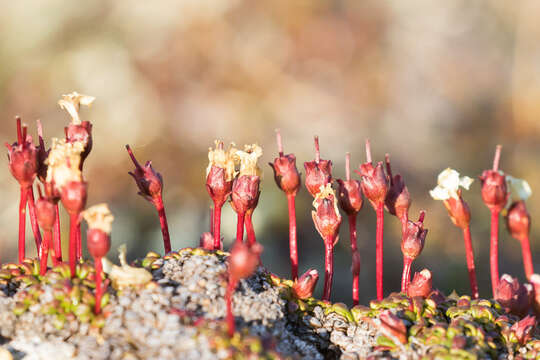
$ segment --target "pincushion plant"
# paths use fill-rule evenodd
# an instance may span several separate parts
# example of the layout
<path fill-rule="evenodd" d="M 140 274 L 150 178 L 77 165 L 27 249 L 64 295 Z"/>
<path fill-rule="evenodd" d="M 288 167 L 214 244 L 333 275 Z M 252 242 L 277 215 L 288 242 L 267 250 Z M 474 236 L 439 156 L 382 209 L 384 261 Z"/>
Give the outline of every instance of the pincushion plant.
<path fill-rule="evenodd" d="M 129 173 L 135 181 L 139 189 L 139 194 L 154 205 L 158 213 L 164 245 L 165 253 L 169 253 L 171 250 L 170 238 L 167 219 L 162 196 L 163 186 L 163 182 L 161 174 L 153 170 L 151 161 L 147 161 L 144 167 L 141 166 L 135 157 L 129 145 L 126 145 L 126 149 L 135 167 L 134 171 Z"/>
<path fill-rule="evenodd" d="M 333 249 L 338 240 L 339 229 L 342 219 L 337 206 L 337 201 L 335 193 L 329 182 L 325 185 L 321 186 L 319 191 L 316 195 L 313 204 L 315 208 L 312 214 L 313 221 L 318 232 L 323 239 L 325 247 L 325 274 L 323 296 L 323 300 L 330 301 L 333 276 Z"/>
<path fill-rule="evenodd" d="M 472 244 L 470 228 L 470 221 L 471 215 L 468 205 L 463 199 L 460 187 L 468 190 L 474 179 L 466 176 L 460 177 L 459 173 L 455 170 L 447 168 L 438 175 L 438 184 L 430 193 L 431 197 L 436 200 L 442 200 L 454 225 L 462 229 L 465 247 L 467 265 L 470 283 L 472 298 L 475 299 L 479 296 L 474 259 L 474 252 Z"/>
<path fill-rule="evenodd" d="M 384 173 L 382 162 L 378 162 L 374 168 L 372 161 L 370 141 L 366 139 L 366 162 L 361 165 L 359 170 L 355 170 L 361 177 L 362 190 L 365 196 L 376 211 L 377 218 L 376 233 L 376 277 L 377 299 L 381 300 L 383 297 L 383 250 L 384 212 L 384 207 L 389 187 L 388 177 Z"/>
<path fill-rule="evenodd" d="M 532 193 L 529 184 L 525 180 L 514 178 L 508 175 L 507 175 L 506 179 L 510 189 L 512 198 L 517 198 L 517 200 L 513 201 L 506 212 L 506 220 L 507 228 L 512 237 L 519 241 L 521 246 L 524 269 L 527 279 L 530 279 L 534 272 L 532 257 L 529 238 L 530 233 L 531 219 L 526 207 L 525 201 Z"/>
<path fill-rule="evenodd" d="M 95 295 L 95 313 L 98 314 L 101 312 L 102 286 L 102 259 L 108 252 L 110 248 L 110 240 L 111 226 L 114 219 L 107 205 L 105 204 L 101 204 L 90 207 L 81 214 L 88 224 L 87 239 L 87 243 L 88 251 L 94 259 L 95 273 L 95 282 L 96 286 Z"/>
<path fill-rule="evenodd" d="M 237 227 L 236 242 L 240 243 L 243 242 L 243 237 L 244 223 L 246 226 L 249 246 L 254 244 L 256 240 L 251 218 L 252 214 L 258 203 L 260 192 L 260 177 L 261 171 L 257 164 L 259 157 L 262 156 L 262 150 L 257 144 L 245 145 L 244 151 L 236 150 L 236 156 L 239 162 L 240 169 L 238 175 L 233 181 L 231 197 L 231 205 L 233 209 L 237 214 Z"/>
<path fill-rule="evenodd" d="M 298 276 L 298 262 L 297 239 L 296 218 L 295 199 L 300 187 L 301 177 L 296 166 L 296 158 L 294 154 L 284 154 L 281 135 L 278 129 L 276 135 L 279 157 L 275 158 L 273 163 L 269 163 L 274 172 L 274 178 L 277 185 L 287 196 L 289 223 L 289 243 L 291 267 L 291 276 L 292 280 L 296 280 Z"/>
<path fill-rule="evenodd" d="M 360 181 L 351 179 L 350 172 L 350 153 L 347 153 L 345 166 L 346 176 L 345 180 L 339 179 L 335 180 L 338 184 L 338 197 L 340 208 L 347 214 L 349 225 L 349 233 L 350 237 L 352 261 L 351 270 L 353 278 L 352 289 L 352 293 L 353 305 L 358 305 L 359 301 L 359 285 L 360 261 L 360 254 L 357 247 L 356 216 L 361 209 L 363 204 L 361 185 Z"/>
<path fill-rule="evenodd" d="M 17 131 L 17 140 L 14 144 L 5 143 L 8 150 L 9 169 L 14 178 L 18 181 L 20 188 L 19 223 L 19 262 L 22 262 L 25 257 L 25 245 L 26 211 L 27 203 L 28 206 L 32 230 L 34 234 L 36 244 L 36 248 L 39 254 L 41 245 L 41 236 L 38 226 L 35 211 L 35 206 L 32 186 L 38 171 L 38 150 L 33 143 L 31 136 L 27 134 L 27 126 L 22 126 L 20 117 L 16 117 Z"/>
<path fill-rule="evenodd" d="M 499 169 L 499 163 L 501 151 L 501 146 L 497 145 L 493 162 L 493 166 L 491 170 L 485 170 L 480 177 L 482 184 L 482 189 L 481 191 L 482 199 L 491 212 L 491 225 L 490 248 L 490 267 L 492 290 L 494 295 L 499 282 L 498 251 L 498 230 L 499 214 L 506 205 L 508 198 L 508 193 L 506 181 L 504 174 Z"/>

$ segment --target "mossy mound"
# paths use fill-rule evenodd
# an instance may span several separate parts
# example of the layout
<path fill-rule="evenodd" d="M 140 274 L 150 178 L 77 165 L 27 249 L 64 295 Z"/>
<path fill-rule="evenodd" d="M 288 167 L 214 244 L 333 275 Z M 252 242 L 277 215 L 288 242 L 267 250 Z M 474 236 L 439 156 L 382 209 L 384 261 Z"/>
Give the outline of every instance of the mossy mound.
<path fill-rule="evenodd" d="M 152 252 L 132 265 L 147 269 L 152 275 L 152 281 L 142 285 L 120 289 L 110 284 L 102 301 L 103 311 L 100 315 L 93 314 L 95 275 L 90 262 L 77 265 L 77 276 L 71 280 L 68 267 L 64 265 L 49 270 L 45 276 L 39 276 L 39 263 L 35 260 L 26 260 L 21 264 L 4 264 L 0 272 L 0 333 L 4 339 L 3 348 L 8 349 L 14 358 L 35 359 L 67 358 L 90 359 L 228 359 L 275 359 L 282 358 L 305 359 L 364 359 L 371 358 L 422 359 L 488 359 L 511 358 L 536 359 L 540 357 L 540 332 L 534 328 L 526 339 L 511 328 L 519 318 L 505 313 L 497 302 L 490 300 L 472 300 L 466 296 L 451 295 L 446 297 L 435 291 L 429 298 L 410 298 L 397 292 L 380 301 L 373 301 L 367 306 L 358 306 L 350 309 L 342 303 L 332 304 L 311 298 L 304 300 L 295 299 L 291 290 L 292 281 L 278 278 L 260 267 L 253 276 L 240 282 L 233 299 L 233 308 L 238 329 L 233 339 L 228 337 L 223 319 L 225 312 L 226 260 L 229 253 L 187 248 L 164 256 Z"/>

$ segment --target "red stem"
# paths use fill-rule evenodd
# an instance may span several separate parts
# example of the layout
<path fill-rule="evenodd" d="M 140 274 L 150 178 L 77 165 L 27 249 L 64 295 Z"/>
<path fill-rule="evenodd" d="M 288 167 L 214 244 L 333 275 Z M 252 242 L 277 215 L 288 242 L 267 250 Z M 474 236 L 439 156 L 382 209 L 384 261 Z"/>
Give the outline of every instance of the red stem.
<path fill-rule="evenodd" d="M 499 281 L 498 256 L 498 230 L 499 210 L 491 210 L 491 227 L 490 250 L 490 267 L 493 296 L 495 296 L 495 292 L 497 288 Z"/>
<path fill-rule="evenodd" d="M 69 248 L 69 260 L 71 276 L 73 278 L 76 274 L 76 256 L 77 250 L 76 246 L 77 232 L 77 224 L 79 221 L 79 214 L 70 214 L 70 225 Z"/>
<path fill-rule="evenodd" d="M 330 301 L 332 284 L 333 278 L 333 246 L 334 240 L 331 236 L 324 240 L 325 244 L 325 278 L 324 285 L 323 296 L 322 300 Z"/>
<path fill-rule="evenodd" d="M 383 238 L 384 216 L 384 203 L 382 202 L 377 205 L 376 215 L 377 213 L 376 238 L 376 276 L 377 298 L 378 300 L 382 300 L 383 296 Z"/>
<path fill-rule="evenodd" d="M 101 311 L 102 288 L 102 264 L 101 257 L 97 257 L 94 259 L 95 271 L 95 286 L 96 284 L 95 293 L 95 314 L 99 314 Z"/>
<path fill-rule="evenodd" d="M 44 235 L 42 245 L 40 261 L 40 276 L 44 276 L 47 270 L 47 266 L 48 256 L 50 246 L 52 237 L 52 231 L 44 231 Z"/>
<path fill-rule="evenodd" d="M 523 261 L 526 277 L 528 280 L 534 274 L 534 270 L 532 258 L 530 244 L 529 237 L 528 235 L 520 241 L 521 245 Z"/>
<path fill-rule="evenodd" d="M 466 253 L 467 266 L 469 275 L 472 297 L 473 299 L 477 299 L 479 297 L 478 286 L 476 276 L 474 258 L 474 252 L 471 239 L 470 226 L 463 229 L 463 233 Z"/>
<path fill-rule="evenodd" d="M 237 225 L 236 242 L 238 243 L 242 243 L 243 241 L 244 223 L 245 213 L 238 213 L 237 216 Z"/>
<path fill-rule="evenodd" d="M 59 208 L 58 203 L 55 206 L 56 217 L 53 229 L 53 235 L 54 239 L 53 242 L 54 256 L 52 257 L 53 265 L 59 265 L 62 261 L 61 235 L 60 222 Z"/>
<path fill-rule="evenodd" d="M 408 288 L 408 286 L 410 282 L 410 278 L 411 266 L 413 259 L 409 257 L 404 257 L 403 260 L 403 267 L 401 285 L 401 292 L 407 294 Z"/>
<path fill-rule="evenodd" d="M 221 217 L 222 205 L 218 205 L 217 203 L 214 203 L 213 218 L 214 216 L 213 223 L 214 248 L 216 250 L 218 250 L 222 248 L 221 239 L 220 229 L 221 221 Z"/>
<path fill-rule="evenodd" d="M 351 253 L 354 257 L 354 253 L 357 252 L 357 242 L 356 219 L 356 214 L 348 215 L 349 227 L 350 238 L 351 246 Z M 354 271 L 356 270 L 353 266 L 352 270 L 353 270 L 352 274 L 353 278 L 352 289 L 353 307 L 359 304 L 359 271 Z"/>
<path fill-rule="evenodd" d="M 320 161 L 320 155 L 319 140 L 318 136 L 316 136 L 314 137 L 315 149 L 315 162 L 318 164 Z"/>
<path fill-rule="evenodd" d="M 18 245 L 19 249 L 18 248 L 19 263 L 22 263 L 25 257 L 25 236 L 26 214 L 27 191 L 21 187 L 20 192 L 19 216 L 19 241 Z"/>
<path fill-rule="evenodd" d="M 16 121 L 17 134 L 18 144 L 20 145 L 24 143 L 25 139 L 23 139 L 22 132 L 21 123 L 21 119 L 18 115 L 16 118 Z"/>
<path fill-rule="evenodd" d="M 252 217 L 253 211 L 247 211 L 245 217 L 245 226 L 246 228 L 248 245 L 251 246 L 256 243 L 256 238 L 252 221 Z"/>
<path fill-rule="evenodd" d="M 164 244 L 165 254 L 171 252 L 171 248 L 170 237 L 169 233 L 168 224 L 164 207 L 163 200 L 161 196 L 160 196 L 155 200 L 154 204 L 158 212 L 160 223 L 163 238 Z"/>
<path fill-rule="evenodd" d="M 290 250 L 291 272 L 291 276 L 293 281 L 298 278 L 298 261 L 297 238 L 296 220 L 295 203 L 295 194 L 287 194 L 288 207 L 289 221 L 289 242 Z"/>
<path fill-rule="evenodd" d="M 235 330 L 235 323 L 234 316 L 232 310 L 232 297 L 235 289 L 237 285 L 237 281 L 235 280 L 229 275 L 229 279 L 228 284 L 226 290 L 225 298 L 226 304 L 226 320 L 228 328 L 228 333 L 231 338 L 234 334 Z"/>
<path fill-rule="evenodd" d="M 32 187 L 28 187 L 25 191 L 27 191 L 27 196 L 28 208 L 31 226 L 34 235 L 36 246 L 37 251 L 39 256 L 41 256 L 40 252 L 42 239 L 37 219 L 34 200 L 33 189 Z"/>
<path fill-rule="evenodd" d="M 77 262 L 80 262 L 82 258 L 82 249 L 81 230 L 81 223 L 82 222 L 78 221 L 76 235 L 76 250 L 77 248 L 76 258 Z"/>

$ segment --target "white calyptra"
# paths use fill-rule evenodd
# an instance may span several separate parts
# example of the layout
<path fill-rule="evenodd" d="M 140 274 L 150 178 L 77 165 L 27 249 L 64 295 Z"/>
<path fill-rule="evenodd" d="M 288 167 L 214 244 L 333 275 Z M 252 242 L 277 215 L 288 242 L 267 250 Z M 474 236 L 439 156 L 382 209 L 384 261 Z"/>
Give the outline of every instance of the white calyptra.
<path fill-rule="evenodd" d="M 236 145 L 232 142 L 226 151 L 223 147 L 223 142 L 219 140 L 215 140 L 215 149 L 209 148 L 208 156 L 209 160 L 209 164 L 206 171 L 206 177 L 210 172 L 212 166 L 216 166 L 225 169 L 225 180 L 229 181 L 233 180 L 236 175 L 235 166 L 236 153 L 238 150 L 234 146 Z"/>
<path fill-rule="evenodd" d="M 250 145 L 244 145 L 244 151 L 238 149 L 236 152 L 237 159 L 240 164 L 240 170 L 239 175 L 241 176 L 245 175 L 252 176 L 261 176 L 261 171 L 257 164 L 258 160 L 262 155 L 262 148 L 256 144 Z"/>
<path fill-rule="evenodd" d="M 80 105 L 90 106 L 96 98 L 94 97 L 80 94 L 76 92 L 74 92 L 66 95 L 62 95 L 62 99 L 58 100 L 58 105 L 69 113 L 72 118 L 72 123 L 76 125 L 80 125 L 81 121 L 79 115 Z"/>
<path fill-rule="evenodd" d="M 64 186 L 66 184 L 71 181 L 82 181 L 82 175 L 79 166 L 81 159 L 81 154 L 84 149 L 84 145 L 80 142 L 66 143 L 65 139 L 61 139 L 53 138 L 50 152 L 46 162 L 48 166 L 46 181 L 49 182 L 54 181 L 56 187 L 61 190 Z"/>
<path fill-rule="evenodd" d="M 506 175 L 506 180 L 508 189 L 510 193 L 508 204 L 515 200 L 511 200 L 512 197 L 517 198 L 516 200 L 526 200 L 532 195 L 532 191 L 530 186 L 526 180 L 522 179 L 515 178 L 509 175 Z"/>
<path fill-rule="evenodd" d="M 90 229 L 97 229 L 101 230 L 107 234 L 111 234 L 112 224 L 114 217 L 111 213 L 107 204 L 102 202 L 101 204 L 95 205 L 85 210 L 81 214 L 88 224 Z"/>
<path fill-rule="evenodd" d="M 438 200 L 447 200 L 452 197 L 455 199 L 458 199 L 458 191 L 459 187 L 465 188 L 467 191 L 474 180 L 468 176 L 464 176 L 460 177 L 459 173 L 455 170 L 450 168 L 448 168 L 439 173 L 437 181 L 438 185 L 432 190 L 430 190 L 430 194 L 433 199 Z"/>

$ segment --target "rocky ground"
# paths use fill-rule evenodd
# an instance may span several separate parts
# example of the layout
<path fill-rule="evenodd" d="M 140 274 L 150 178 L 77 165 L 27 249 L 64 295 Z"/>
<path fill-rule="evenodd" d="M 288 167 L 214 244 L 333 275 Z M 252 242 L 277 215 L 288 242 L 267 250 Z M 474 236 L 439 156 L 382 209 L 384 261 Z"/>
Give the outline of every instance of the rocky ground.
<path fill-rule="evenodd" d="M 240 283 L 233 299 L 238 334 L 229 339 L 223 320 L 225 313 L 226 259 L 228 254 L 223 252 L 209 252 L 199 249 L 185 249 L 162 257 L 152 252 L 135 265 L 151 272 L 151 281 L 123 283 L 112 277 L 108 292 L 103 301 L 103 313 L 98 316 L 93 314 L 94 273 L 90 264 L 80 264 L 76 278 L 70 280 L 68 267 L 61 265 L 40 278 L 38 262 L 29 260 L 21 265 L 5 264 L 0 272 L 0 329 L 2 340 L 0 359 L 230 359 L 281 359 L 366 359 L 370 358 L 417 359 L 424 358 L 457 359 L 540 358 L 540 332 L 533 328 L 525 338 L 511 329 L 518 319 L 505 313 L 496 302 L 486 300 L 472 301 L 466 297 L 445 297 L 436 292 L 427 299 L 407 297 L 401 294 L 394 294 L 379 302 L 373 301 L 368 308 L 360 306 L 350 309 L 342 304 L 328 304 L 312 298 L 303 301 L 293 298 L 290 280 L 279 279 L 260 267 L 254 275 Z"/>

